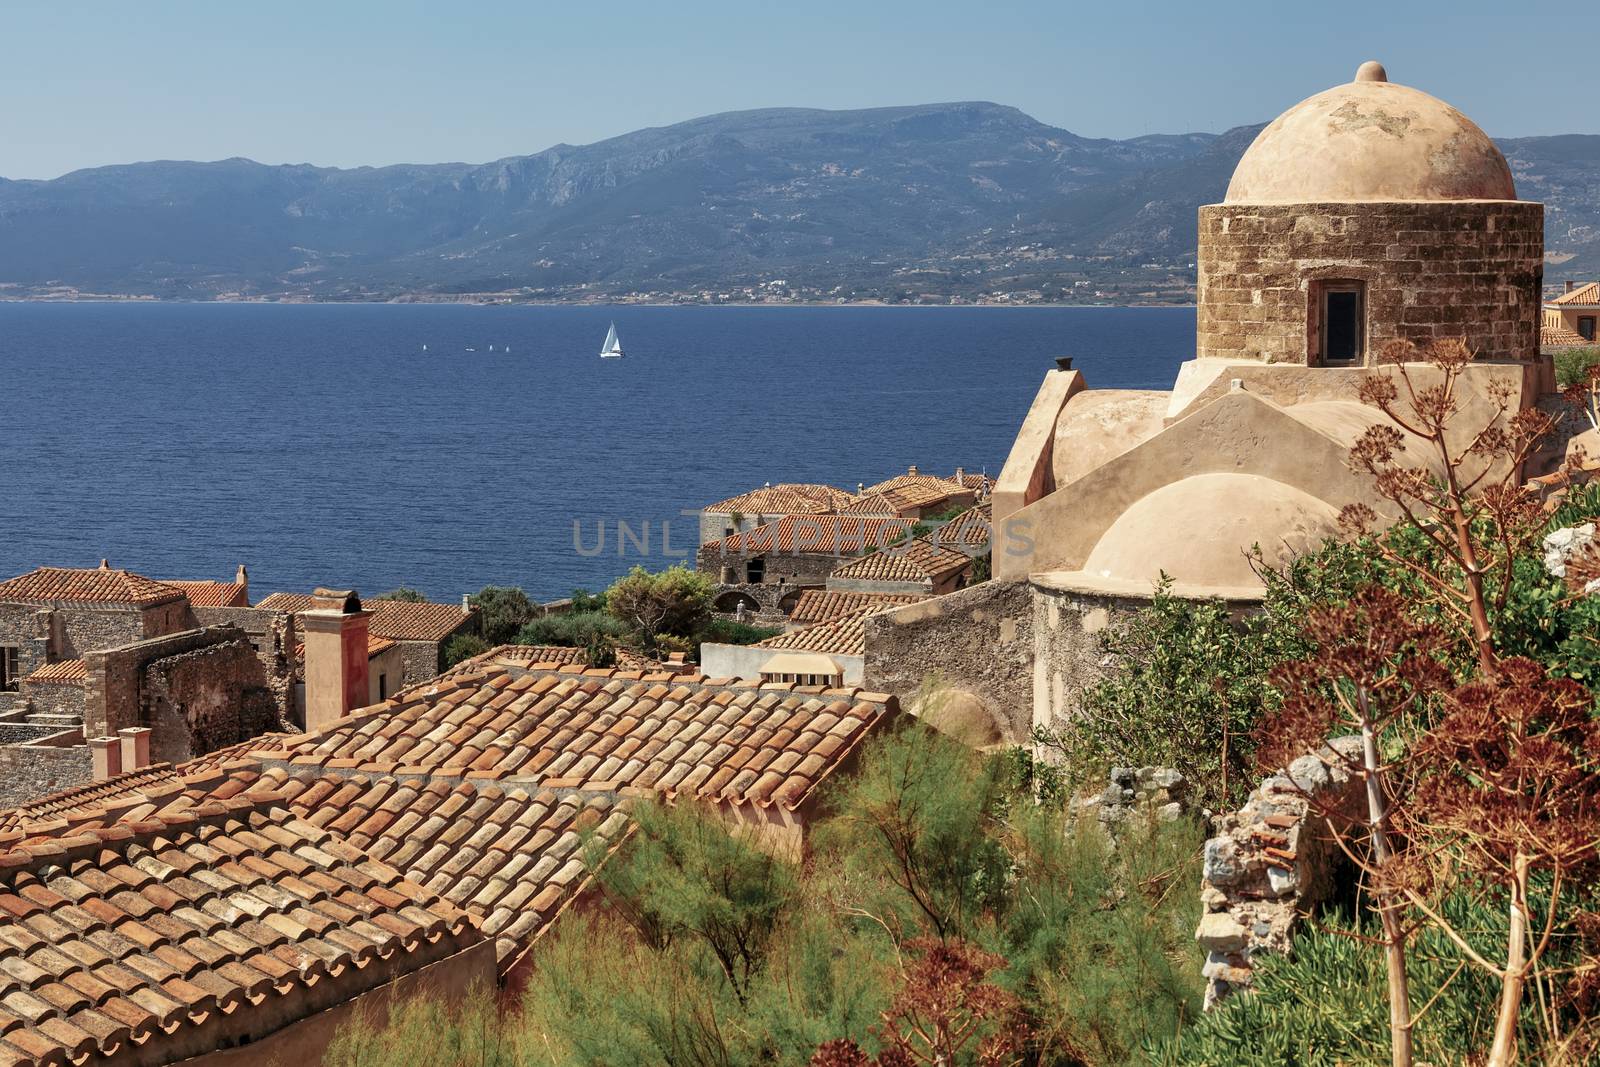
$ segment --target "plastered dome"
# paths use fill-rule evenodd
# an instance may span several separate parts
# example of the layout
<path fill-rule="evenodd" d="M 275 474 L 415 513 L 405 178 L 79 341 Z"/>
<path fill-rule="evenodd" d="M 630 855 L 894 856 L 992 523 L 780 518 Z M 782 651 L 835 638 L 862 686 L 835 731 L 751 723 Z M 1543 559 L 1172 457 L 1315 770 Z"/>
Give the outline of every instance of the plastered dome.
<path fill-rule="evenodd" d="M 1389 82 L 1381 64 L 1369 61 L 1361 66 L 1354 81 L 1314 95 L 1286 111 L 1264 129 L 1239 161 L 1224 202 L 1265 204 L 1388 201 L 1516 200 L 1513 177 L 1502 153 L 1476 124 L 1446 103 L 1420 90 Z"/>

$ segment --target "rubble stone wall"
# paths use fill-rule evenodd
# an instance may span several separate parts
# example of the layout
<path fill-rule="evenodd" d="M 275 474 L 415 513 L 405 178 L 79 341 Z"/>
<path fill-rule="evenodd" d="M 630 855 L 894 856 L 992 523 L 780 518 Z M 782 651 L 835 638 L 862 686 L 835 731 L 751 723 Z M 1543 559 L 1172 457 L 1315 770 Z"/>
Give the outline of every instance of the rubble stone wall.
<path fill-rule="evenodd" d="M 1030 735 L 1036 623 L 1028 583 L 991 580 L 949 594 L 866 617 L 865 624 L 865 659 L 861 684 L 870 690 L 895 694 L 905 704 L 929 676 L 937 675 L 946 687 L 975 697 L 995 722 L 1001 737 L 1010 743 L 1025 743 Z"/>
<path fill-rule="evenodd" d="M 82 743 L 81 733 L 74 731 L 73 744 L 54 745 L 37 743 L 0 745 L 0 808 L 12 808 L 53 792 L 87 784 L 93 777 L 92 753 L 88 746 Z"/>
<path fill-rule="evenodd" d="M 1349 833 L 1365 804 L 1364 779 L 1350 771 L 1349 761 L 1360 756 L 1360 737 L 1336 739 L 1322 754 L 1300 757 L 1285 771 L 1262 782 L 1239 810 L 1217 819 L 1214 836 L 1205 844 L 1201 893 L 1204 912 L 1195 936 L 1207 953 L 1205 1003 L 1208 1008 L 1233 991 L 1251 985 L 1253 960 L 1262 953 L 1287 953 L 1300 920 L 1351 888 L 1339 836 Z"/>
<path fill-rule="evenodd" d="M 151 726 L 151 760 L 177 763 L 285 726 L 254 648 L 243 634 L 229 627 L 204 631 L 222 636 L 223 640 L 152 661 L 145 668 L 141 697 L 143 721 Z"/>

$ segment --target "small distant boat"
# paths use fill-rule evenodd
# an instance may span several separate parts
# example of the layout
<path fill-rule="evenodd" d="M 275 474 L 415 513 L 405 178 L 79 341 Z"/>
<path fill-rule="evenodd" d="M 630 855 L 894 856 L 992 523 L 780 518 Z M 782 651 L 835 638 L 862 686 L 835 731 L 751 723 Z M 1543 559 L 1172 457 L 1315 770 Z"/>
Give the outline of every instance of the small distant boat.
<path fill-rule="evenodd" d="M 477 348 L 469 346 L 464 350 L 469 353 L 475 353 Z"/>
<path fill-rule="evenodd" d="M 428 348 L 427 344 L 423 344 L 422 347 L 422 351 L 427 352 Z"/>
<path fill-rule="evenodd" d="M 488 351 L 492 353 L 495 351 L 495 347 L 492 343 L 488 347 Z"/>
<path fill-rule="evenodd" d="M 613 321 L 610 325 L 605 341 L 599 354 L 601 358 L 622 358 L 624 353 Z"/>

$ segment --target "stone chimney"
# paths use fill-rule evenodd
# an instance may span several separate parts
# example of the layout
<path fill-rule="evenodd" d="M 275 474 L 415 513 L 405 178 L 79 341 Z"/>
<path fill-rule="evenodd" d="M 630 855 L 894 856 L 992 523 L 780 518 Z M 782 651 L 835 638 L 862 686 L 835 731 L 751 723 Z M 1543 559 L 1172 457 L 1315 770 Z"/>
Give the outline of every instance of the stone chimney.
<path fill-rule="evenodd" d="M 965 474 L 964 466 L 958 466 L 955 471 L 954 480 L 958 482 L 964 482 Z"/>
<path fill-rule="evenodd" d="M 864 495 L 865 489 L 864 482 L 858 482 L 857 489 L 857 495 Z"/>
<path fill-rule="evenodd" d="M 1565 292 L 1570 293 L 1576 288 L 1576 282 L 1570 279 L 1565 281 Z"/>
<path fill-rule="evenodd" d="M 94 780 L 101 781 L 114 777 L 121 773 L 121 746 L 118 738 L 109 737 L 88 738 L 92 759 L 92 776 Z"/>
<path fill-rule="evenodd" d="M 240 563 L 237 568 L 235 578 L 235 584 L 243 587 L 246 599 L 248 600 L 248 586 L 249 582 L 247 570 L 244 564 Z"/>
<path fill-rule="evenodd" d="M 118 729 L 121 757 L 121 768 L 124 773 L 150 766 L 150 737 L 153 729 L 146 727 L 130 727 Z"/>
<path fill-rule="evenodd" d="M 461 601 L 461 609 L 463 616 L 470 615 L 471 611 L 470 594 L 463 593 Z"/>
<path fill-rule="evenodd" d="M 108 559 L 102 558 L 99 564 L 99 569 L 103 571 L 110 570 L 110 567 Z"/>
<path fill-rule="evenodd" d="M 908 468 L 908 474 L 913 476 L 918 474 L 918 468 L 916 464 L 911 464 Z"/>
<path fill-rule="evenodd" d="M 314 607 L 298 614 L 304 639 L 305 729 L 314 731 L 368 703 L 368 633 L 370 612 L 363 609 L 355 590 L 331 590 L 319 588 L 313 592 Z"/>

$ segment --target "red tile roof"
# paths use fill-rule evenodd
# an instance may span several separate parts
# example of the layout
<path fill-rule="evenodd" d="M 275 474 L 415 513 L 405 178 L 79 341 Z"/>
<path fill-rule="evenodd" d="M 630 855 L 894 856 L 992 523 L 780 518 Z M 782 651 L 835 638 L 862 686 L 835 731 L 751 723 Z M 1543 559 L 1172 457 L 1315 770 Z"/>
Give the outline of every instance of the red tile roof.
<path fill-rule="evenodd" d="M 482 940 L 466 913 L 384 864 L 287 810 L 283 795 L 262 793 L 200 804 L 106 827 L 72 826 L 61 820 L 26 835 L 14 830 L 0 838 L 0 937 L 0 1060 L 9 1063 L 65 1065 L 103 1056 L 122 1062 L 169 1062 L 165 1043 L 220 1049 L 267 1026 L 259 1012 L 272 1013 L 285 1000 L 296 1017 L 315 1014 Z"/>
<path fill-rule="evenodd" d="M 730 514 L 737 512 L 745 516 L 777 516 L 793 514 L 820 514 L 839 510 L 853 499 L 850 493 L 826 485 L 807 483 L 783 483 L 776 485 L 768 485 L 704 507 L 702 511 L 707 513 Z"/>
<path fill-rule="evenodd" d="M 442 642 L 467 623 L 471 616 L 464 613 L 459 605 L 374 599 L 363 602 L 363 607 L 372 613 L 369 622 L 369 633 L 400 641 L 419 641 Z M 259 602 L 255 607 L 294 613 L 314 609 L 314 598 L 308 594 L 279 592 L 270 595 Z"/>
<path fill-rule="evenodd" d="M 1590 345 L 1595 343 L 1584 339 L 1580 334 L 1564 325 L 1549 323 L 1543 323 L 1540 330 L 1540 347 L 1577 347 Z"/>
<path fill-rule="evenodd" d="M 992 516 L 991 505 L 986 502 L 961 513 L 940 526 L 929 539 L 946 548 L 954 548 L 958 546 L 981 547 L 987 546 L 992 539 Z"/>
<path fill-rule="evenodd" d="M 34 684 L 51 684 L 81 686 L 86 685 L 87 675 L 85 662 L 81 659 L 71 659 L 44 664 L 36 669 L 26 678 L 27 682 Z"/>
<path fill-rule="evenodd" d="M 126 571 L 103 568 L 67 568 L 41 567 L 29 573 L 0 582 L 0 602 L 46 603 L 51 602 L 70 602 L 148 607 L 180 599 L 185 595 L 177 587 Z"/>
<path fill-rule="evenodd" d="M 921 594 L 881 593 L 810 589 L 802 593 L 789 617 L 792 623 L 809 624 L 828 621 L 869 607 L 881 610 L 918 602 L 928 598 Z"/>
<path fill-rule="evenodd" d="M 204 607 L 249 607 L 248 585 L 240 583 L 232 583 L 203 580 L 162 580 L 164 584 L 183 590 L 192 605 Z"/>
<path fill-rule="evenodd" d="M 829 579 L 917 583 L 938 581 L 969 566 L 973 560 L 966 553 L 937 545 L 926 539 L 920 538 L 905 545 L 893 546 L 848 562 L 832 572 Z"/>
<path fill-rule="evenodd" d="M 776 650 L 812 652 L 839 655 L 860 656 L 865 654 L 864 619 L 884 608 L 870 606 L 824 622 L 783 633 L 756 643 L 753 647 Z"/>
<path fill-rule="evenodd" d="M 1555 305 L 1568 306 L 1572 305 L 1587 306 L 1600 306 L 1600 282 L 1590 282 L 1575 288 L 1556 297 L 1551 303 Z"/>
<path fill-rule="evenodd" d="M 478 775 L 488 779 L 512 778 L 531 787 L 613 791 L 631 789 L 792 809 L 802 803 L 843 750 L 856 744 L 891 708 L 884 696 L 850 689 L 793 693 L 756 689 L 745 683 L 718 684 L 699 675 L 649 675 L 605 669 L 526 673 L 493 667 L 482 674 L 443 680 L 436 687 L 415 687 L 384 704 L 339 720 L 320 732 L 295 739 L 278 752 L 260 751 L 255 755 L 300 767 L 349 766 L 371 773 Z"/>
<path fill-rule="evenodd" d="M 775 552 L 786 555 L 806 554 L 842 557 L 857 555 L 869 548 L 888 544 L 912 525 L 908 519 L 856 516 L 817 515 L 813 516 L 787 516 L 777 521 L 703 545 L 700 551 L 703 556 L 725 555 L 756 556 Z"/>
<path fill-rule="evenodd" d="M 914 489 L 924 493 L 932 492 L 941 494 L 945 497 L 971 491 L 968 487 L 953 480 L 937 476 L 919 473 L 914 466 L 907 473 L 899 475 L 863 489 L 862 496 L 894 490 Z"/>

